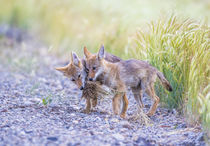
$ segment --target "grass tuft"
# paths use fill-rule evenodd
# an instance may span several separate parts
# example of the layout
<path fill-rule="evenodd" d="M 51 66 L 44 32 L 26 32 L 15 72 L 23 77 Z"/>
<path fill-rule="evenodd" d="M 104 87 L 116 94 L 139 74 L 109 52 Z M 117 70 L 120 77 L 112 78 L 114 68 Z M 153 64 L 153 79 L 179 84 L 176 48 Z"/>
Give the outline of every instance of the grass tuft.
<path fill-rule="evenodd" d="M 209 59 L 210 57 L 209 38 L 209 34 L 210 30 L 208 26 L 204 24 L 196 23 L 189 19 L 183 20 L 172 15 L 169 19 L 160 19 L 156 22 L 151 22 L 148 26 L 148 31 L 138 31 L 136 39 L 136 48 L 131 53 L 132 56 L 136 56 L 136 58 L 147 60 L 154 66 L 164 73 L 164 74 L 171 84 L 173 88 L 173 92 L 169 93 L 165 90 L 164 90 L 162 86 L 156 85 L 156 89 L 159 97 L 160 97 L 162 102 L 166 104 L 169 108 L 173 108 L 184 109 L 186 113 L 190 120 L 194 122 L 200 120 L 204 123 L 204 125 L 210 128 L 210 87 L 209 83 L 210 63 Z"/>

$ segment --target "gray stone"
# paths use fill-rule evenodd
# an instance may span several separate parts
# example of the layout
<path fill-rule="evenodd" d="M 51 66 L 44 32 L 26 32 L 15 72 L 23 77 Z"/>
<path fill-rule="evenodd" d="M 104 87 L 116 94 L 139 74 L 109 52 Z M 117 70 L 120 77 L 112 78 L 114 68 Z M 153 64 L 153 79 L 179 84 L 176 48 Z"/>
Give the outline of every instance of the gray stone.
<path fill-rule="evenodd" d="M 122 141 L 126 138 L 124 136 L 118 133 L 116 133 L 114 134 L 111 135 L 117 140 Z"/>
<path fill-rule="evenodd" d="M 53 141 L 57 141 L 59 139 L 56 137 L 47 137 L 48 140 Z"/>

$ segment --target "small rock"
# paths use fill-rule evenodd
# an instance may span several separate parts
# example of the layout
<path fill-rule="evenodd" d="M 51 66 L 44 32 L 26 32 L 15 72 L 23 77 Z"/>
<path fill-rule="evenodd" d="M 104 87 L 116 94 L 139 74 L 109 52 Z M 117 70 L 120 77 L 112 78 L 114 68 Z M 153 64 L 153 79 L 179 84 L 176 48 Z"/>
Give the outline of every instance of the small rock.
<path fill-rule="evenodd" d="M 73 145 L 70 141 L 67 145 L 68 146 L 74 146 L 74 143 Z"/>
<path fill-rule="evenodd" d="M 73 130 L 69 132 L 71 133 L 69 134 L 74 135 L 78 133 L 78 131 L 74 130 Z"/>
<path fill-rule="evenodd" d="M 200 133 L 196 139 L 196 141 L 201 142 L 199 141 L 204 141 L 204 134 L 202 133 Z"/>
<path fill-rule="evenodd" d="M 178 125 L 177 128 L 187 128 L 187 126 L 184 122 L 183 124 Z"/>
<path fill-rule="evenodd" d="M 120 125 L 129 125 L 130 123 L 128 121 L 124 120 L 122 121 L 120 121 Z"/>
<path fill-rule="evenodd" d="M 29 100 L 33 103 L 41 103 L 43 101 L 39 98 L 37 98 L 35 97 Z"/>
<path fill-rule="evenodd" d="M 146 138 L 140 137 L 136 140 L 136 143 L 138 143 L 138 145 L 150 145 L 150 143 L 146 141 L 148 140 L 144 139 Z"/>
<path fill-rule="evenodd" d="M 174 109 L 173 108 L 172 113 L 176 115 L 177 113 L 176 109 Z"/>
<path fill-rule="evenodd" d="M 102 118 L 98 117 L 94 120 L 100 122 L 102 120 L 100 119 Z"/>
<path fill-rule="evenodd" d="M 8 112 L 8 110 L 6 109 L 4 109 L 0 112 Z"/>
<path fill-rule="evenodd" d="M 183 141 L 181 145 L 188 145 L 186 146 L 196 145 L 192 142 L 187 140 L 185 141 Z"/>
<path fill-rule="evenodd" d="M 21 135 L 25 135 L 25 132 L 24 131 L 20 131 L 19 134 Z"/>
<path fill-rule="evenodd" d="M 124 125 L 121 127 L 125 128 L 130 129 L 128 130 L 132 129 L 132 126 L 128 125 Z"/>
<path fill-rule="evenodd" d="M 53 141 L 57 141 L 59 139 L 56 137 L 47 137 L 47 139 Z"/>
<path fill-rule="evenodd" d="M 120 121 L 116 118 L 112 118 L 111 121 L 111 122 L 115 122 L 116 123 Z"/>
<path fill-rule="evenodd" d="M 77 114 L 74 113 L 71 113 L 70 116 L 73 117 Z"/>
<path fill-rule="evenodd" d="M 123 128 L 132 129 L 132 127 L 128 121 L 122 121 L 121 120 L 120 125 L 122 125 Z"/>
<path fill-rule="evenodd" d="M 89 132 L 91 133 L 89 134 L 94 135 L 94 132 L 92 131 Z"/>
<path fill-rule="evenodd" d="M 118 133 L 114 134 L 113 133 L 113 137 L 118 140 L 123 141 L 124 140 L 124 136 Z"/>
<path fill-rule="evenodd" d="M 28 134 L 32 133 L 34 131 L 29 130 L 25 130 L 25 133 Z"/>
<path fill-rule="evenodd" d="M 184 133 L 184 136 L 188 136 L 189 134 L 188 133 Z"/>
<path fill-rule="evenodd" d="M 80 123 L 76 120 L 72 121 L 74 124 L 77 124 Z"/>

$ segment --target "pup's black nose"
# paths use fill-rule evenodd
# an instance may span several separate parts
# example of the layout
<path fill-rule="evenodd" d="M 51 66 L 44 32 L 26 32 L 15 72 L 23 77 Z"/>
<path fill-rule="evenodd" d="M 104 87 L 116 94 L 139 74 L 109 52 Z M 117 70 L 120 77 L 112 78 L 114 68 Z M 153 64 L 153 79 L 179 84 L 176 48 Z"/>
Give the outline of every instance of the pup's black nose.
<path fill-rule="evenodd" d="M 80 90 L 83 90 L 84 89 L 82 85 L 80 88 Z"/>
<path fill-rule="evenodd" d="M 89 78 L 89 81 L 93 81 L 93 78 Z"/>

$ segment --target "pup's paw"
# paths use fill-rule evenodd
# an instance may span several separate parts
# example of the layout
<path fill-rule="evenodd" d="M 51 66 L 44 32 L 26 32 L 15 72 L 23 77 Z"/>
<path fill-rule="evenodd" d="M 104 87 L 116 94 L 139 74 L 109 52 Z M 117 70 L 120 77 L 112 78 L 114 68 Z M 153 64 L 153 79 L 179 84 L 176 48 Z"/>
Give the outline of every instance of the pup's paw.
<path fill-rule="evenodd" d="M 126 114 L 121 114 L 120 117 L 124 119 L 126 118 Z"/>
<path fill-rule="evenodd" d="M 84 109 L 82 112 L 86 114 L 90 114 L 90 109 Z"/>
<path fill-rule="evenodd" d="M 146 115 L 150 117 L 154 115 L 155 114 L 151 112 L 147 112 Z"/>

